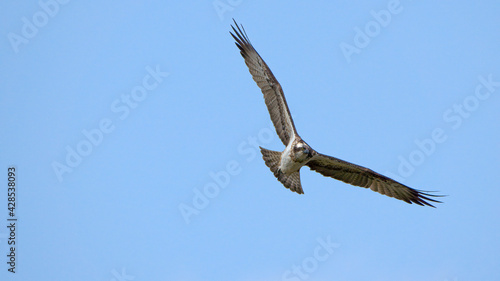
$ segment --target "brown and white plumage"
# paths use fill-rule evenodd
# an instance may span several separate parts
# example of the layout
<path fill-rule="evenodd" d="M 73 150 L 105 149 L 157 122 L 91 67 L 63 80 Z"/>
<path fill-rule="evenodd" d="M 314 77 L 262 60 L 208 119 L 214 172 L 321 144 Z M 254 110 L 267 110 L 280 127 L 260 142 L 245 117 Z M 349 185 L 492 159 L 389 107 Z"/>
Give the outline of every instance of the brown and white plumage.
<path fill-rule="evenodd" d="M 433 206 L 426 201 L 439 202 L 428 197 L 436 196 L 411 188 L 381 174 L 377 173 L 370 169 L 344 161 L 340 159 L 318 153 L 309 161 L 306 164 L 309 168 L 325 176 L 333 178 L 355 186 L 367 188 L 384 195 L 402 200 L 408 203 L 414 203 L 420 205 L 424 205 Z"/>
<path fill-rule="evenodd" d="M 318 153 L 307 144 L 297 133 L 281 86 L 274 76 L 270 69 L 251 44 L 244 29 L 234 21 L 236 28 L 231 26 L 235 34 L 230 32 L 236 43 L 254 80 L 262 91 L 271 119 L 281 140 L 286 147 L 283 152 L 272 151 L 261 147 L 261 151 L 265 163 L 270 169 L 278 180 L 287 188 L 300 194 L 304 193 L 300 181 L 300 168 L 306 165 L 311 169 L 325 176 L 339 180 L 352 185 L 368 188 L 378 193 L 404 201 L 411 204 L 425 205 L 435 207 L 429 202 L 441 202 L 431 198 L 437 196 L 418 190 L 414 189 L 364 167 L 360 166 L 329 156 Z"/>
<path fill-rule="evenodd" d="M 237 36 L 232 33 L 231 34 L 237 43 L 236 43 L 254 80 L 261 90 L 264 96 L 265 102 L 269 111 L 271 119 L 276 129 L 277 133 L 284 145 L 287 145 L 295 133 L 296 135 L 296 130 L 287 105 L 282 88 L 268 66 L 253 47 L 248 38 L 245 31 L 241 29 L 235 22 L 235 24 L 238 30 L 232 27 Z"/>

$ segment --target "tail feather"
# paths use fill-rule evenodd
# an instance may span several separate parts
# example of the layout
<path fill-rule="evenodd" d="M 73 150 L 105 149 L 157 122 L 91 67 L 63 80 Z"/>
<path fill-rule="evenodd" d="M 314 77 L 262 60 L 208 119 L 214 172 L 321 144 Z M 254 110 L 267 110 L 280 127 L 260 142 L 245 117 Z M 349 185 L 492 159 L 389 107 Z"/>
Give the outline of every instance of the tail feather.
<path fill-rule="evenodd" d="M 283 173 L 279 168 L 281 161 L 281 152 L 274 151 L 270 150 L 260 147 L 266 166 L 268 166 L 278 180 L 287 188 L 297 193 L 302 194 L 304 193 L 302 189 L 300 179 L 300 175 L 299 171 L 293 173 L 288 175 Z"/>

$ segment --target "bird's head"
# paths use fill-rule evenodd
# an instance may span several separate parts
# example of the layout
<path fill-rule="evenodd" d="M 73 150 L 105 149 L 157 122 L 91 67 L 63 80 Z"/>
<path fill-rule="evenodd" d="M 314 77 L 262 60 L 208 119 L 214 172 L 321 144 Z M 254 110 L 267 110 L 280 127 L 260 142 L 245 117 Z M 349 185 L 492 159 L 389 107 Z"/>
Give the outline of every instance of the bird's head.
<path fill-rule="evenodd" d="M 303 161 L 312 157 L 313 156 L 313 152 L 314 150 L 306 143 L 302 141 L 300 142 L 294 146 L 293 151 L 295 155 L 295 159 L 299 161 Z"/>

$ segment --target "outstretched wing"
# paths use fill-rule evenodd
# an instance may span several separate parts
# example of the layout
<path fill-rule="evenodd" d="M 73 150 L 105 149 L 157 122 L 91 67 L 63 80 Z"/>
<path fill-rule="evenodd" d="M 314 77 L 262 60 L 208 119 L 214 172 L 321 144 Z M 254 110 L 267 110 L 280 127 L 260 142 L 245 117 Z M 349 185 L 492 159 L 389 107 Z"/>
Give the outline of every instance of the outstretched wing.
<path fill-rule="evenodd" d="M 233 20 L 237 29 L 235 27 L 231 26 L 236 35 L 231 32 L 230 33 L 236 41 L 236 45 L 240 50 L 240 52 L 244 59 L 254 80 L 262 91 L 272 121 L 276 129 L 276 131 L 285 146 L 286 146 L 296 133 L 295 127 L 281 87 L 279 83 L 274 76 L 270 69 L 254 48 L 250 42 L 243 27 L 241 27 Z"/>
<path fill-rule="evenodd" d="M 369 188 L 374 191 L 387 196 L 402 200 L 410 204 L 414 203 L 420 205 L 425 205 L 435 207 L 427 201 L 442 203 L 428 197 L 439 197 L 439 196 L 426 193 L 422 191 L 411 188 L 383 175 L 377 173 L 367 168 L 350 163 L 336 158 L 318 153 L 306 164 L 312 170 L 316 171 L 324 176 L 331 177 L 349 184 L 366 188 Z"/>

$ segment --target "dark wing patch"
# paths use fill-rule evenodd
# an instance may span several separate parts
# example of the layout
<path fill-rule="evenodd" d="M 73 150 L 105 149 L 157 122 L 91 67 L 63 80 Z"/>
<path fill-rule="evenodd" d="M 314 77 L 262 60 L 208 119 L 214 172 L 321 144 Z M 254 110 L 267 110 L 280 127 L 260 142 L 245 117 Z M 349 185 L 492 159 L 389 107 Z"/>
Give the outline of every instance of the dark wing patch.
<path fill-rule="evenodd" d="M 367 188 L 384 195 L 405 201 L 410 204 L 414 203 L 420 205 L 425 205 L 435 207 L 429 202 L 442 203 L 429 197 L 440 197 L 440 196 L 430 194 L 420 190 L 413 189 L 394 180 L 364 167 L 353 164 L 336 158 L 318 153 L 306 164 L 311 169 L 325 176 L 333 178 L 355 186 Z"/>
<path fill-rule="evenodd" d="M 250 42 L 243 27 L 240 28 L 233 18 L 236 28 L 231 26 L 235 34 L 230 32 L 231 36 L 235 39 L 236 45 L 240 50 L 240 52 L 245 61 L 254 80 L 263 93 L 266 105 L 272 121 L 276 129 L 276 132 L 286 147 L 296 132 L 294 124 L 285 99 L 283 91 L 279 83 L 267 65 L 254 48 Z"/>

